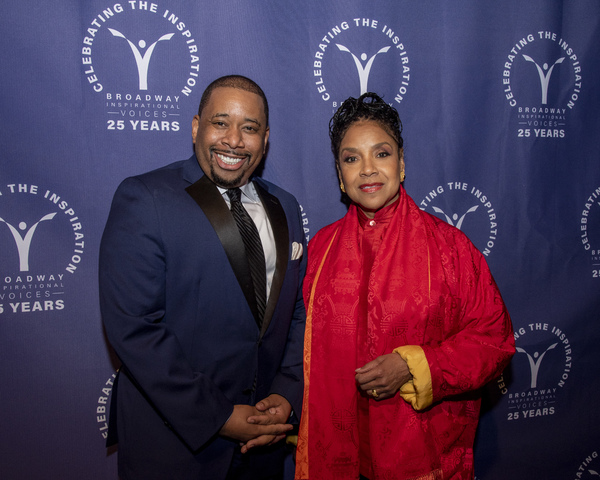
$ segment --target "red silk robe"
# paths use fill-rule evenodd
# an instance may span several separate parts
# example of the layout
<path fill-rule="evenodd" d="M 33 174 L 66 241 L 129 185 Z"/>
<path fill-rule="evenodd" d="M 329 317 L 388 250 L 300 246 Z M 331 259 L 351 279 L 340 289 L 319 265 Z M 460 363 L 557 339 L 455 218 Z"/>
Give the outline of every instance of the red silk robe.
<path fill-rule="evenodd" d="M 373 480 L 412 479 L 465 479 L 473 477 L 473 446 L 481 401 L 475 391 L 501 373 L 514 352 L 514 339 L 509 315 L 483 256 L 462 232 L 420 209 L 401 187 L 399 201 L 376 213 L 374 222 L 360 222 L 355 204 L 342 219 L 320 230 L 309 244 L 307 273 L 304 282 L 304 295 L 307 312 L 307 328 L 305 338 L 305 394 L 298 444 L 296 480 L 357 479 L 359 472 Z M 395 351 L 406 360 L 413 377 L 393 398 L 377 401 L 360 394 L 355 381 L 355 369 L 380 356 Z M 380 228 L 376 251 L 370 260 L 365 259 L 363 242 L 370 228 Z"/>

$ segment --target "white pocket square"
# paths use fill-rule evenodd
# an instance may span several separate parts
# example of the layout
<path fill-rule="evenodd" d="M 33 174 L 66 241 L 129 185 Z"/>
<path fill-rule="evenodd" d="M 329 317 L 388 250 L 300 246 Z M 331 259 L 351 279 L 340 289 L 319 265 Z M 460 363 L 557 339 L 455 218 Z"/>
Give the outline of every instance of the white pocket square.
<path fill-rule="evenodd" d="M 291 260 L 297 260 L 301 258 L 303 252 L 303 248 L 302 244 L 297 242 L 293 242 L 292 245 L 292 249 Z"/>

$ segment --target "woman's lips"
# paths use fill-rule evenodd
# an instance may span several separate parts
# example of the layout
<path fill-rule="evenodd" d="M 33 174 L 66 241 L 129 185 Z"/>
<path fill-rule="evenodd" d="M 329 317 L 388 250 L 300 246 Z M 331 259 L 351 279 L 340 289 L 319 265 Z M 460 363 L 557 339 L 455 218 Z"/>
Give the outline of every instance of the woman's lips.
<path fill-rule="evenodd" d="M 374 183 L 370 184 L 366 184 L 360 185 L 359 189 L 364 192 L 367 193 L 373 193 L 379 190 L 383 187 L 383 183 Z"/>

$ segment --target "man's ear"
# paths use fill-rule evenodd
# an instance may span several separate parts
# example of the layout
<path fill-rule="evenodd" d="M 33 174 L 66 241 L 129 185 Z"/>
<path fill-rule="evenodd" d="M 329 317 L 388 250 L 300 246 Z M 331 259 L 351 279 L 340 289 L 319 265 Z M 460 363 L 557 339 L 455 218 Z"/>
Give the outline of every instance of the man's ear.
<path fill-rule="evenodd" d="M 265 132 L 264 142 L 263 157 L 266 153 L 267 149 L 267 145 L 270 133 L 270 129 L 269 126 L 267 126 Z"/>
<path fill-rule="evenodd" d="M 193 118 L 192 123 L 192 133 L 193 143 L 195 144 L 196 139 L 199 126 L 200 117 L 197 115 L 196 114 Z"/>

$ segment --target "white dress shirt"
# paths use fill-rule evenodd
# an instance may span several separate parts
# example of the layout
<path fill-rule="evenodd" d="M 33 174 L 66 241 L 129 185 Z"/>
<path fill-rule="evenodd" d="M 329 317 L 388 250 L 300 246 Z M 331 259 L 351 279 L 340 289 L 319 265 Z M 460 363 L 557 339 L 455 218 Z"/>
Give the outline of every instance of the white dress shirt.
<path fill-rule="evenodd" d="M 276 252 L 273 231 L 264 208 L 252 182 L 248 183 L 240 187 L 242 193 L 241 198 L 241 202 L 254 222 L 258 230 L 263 248 L 265 257 L 266 267 L 266 273 L 267 301 L 269 296 L 276 263 Z M 231 208 L 229 198 L 226 193 L 227 189 L 219 187 L 218 188 L 229 208 Z"/>

